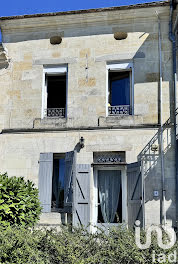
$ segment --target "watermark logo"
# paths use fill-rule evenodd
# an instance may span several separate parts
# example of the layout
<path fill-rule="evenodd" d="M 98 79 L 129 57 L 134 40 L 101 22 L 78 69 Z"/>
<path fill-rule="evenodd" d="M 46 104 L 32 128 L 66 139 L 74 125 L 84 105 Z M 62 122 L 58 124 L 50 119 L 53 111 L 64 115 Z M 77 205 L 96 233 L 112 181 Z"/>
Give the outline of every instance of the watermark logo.
<path fill-rule="evenodd" d="M 173 228 L 169 226 L 164 226 L 163 225 L 161 230 L 161 227 L 154 225 L 150 226 L 146 231 L 146 243 L 142 244 L 141 242 L 140 235 L 140 224 L 141 224 L 139 220 L 138 219 L 135 223 L 136 227 L 135 228 L 135 241 L 138 248 L 143 249 L 148 249 L 151 245 L 151 236 L 152 232 L 156 232 L 157 234 L 157 242 L 159 247 L 165 250 L 173 247 L 176 241 L 176 234 Z M 168 240 L 166 244 L 163 243 L 163 235 L 162 228 L 168 236 Z"/>
<path fill-rule="evenodd" d="M 138 219 L 135 223 L 136 227 L 135 228 L 135 241 L 138 248 L 143 249 L 141 250 L 147 249 L 151 246 L 152 232 L 156 233 L 157 235 L 157 241 L 158 245 L 161 249 L 166 250 L 171 248 L 175 245 L 176 239 L 176 234 L 174 230 L 171 226 L 162 226 L 162 228 L 158 226 L 154 225 L 150 226 L 146 231 L 146 241 L 145 243 L 141 243 L 141 231 L 140 224 L 141 224 L 139 220 Z M 175 263 L 175 262 L 177 258 L 176 250 L 168 255 L 167 255 L 164 253 L 156 255 L 155 251 L 152 252 L 152 263 L 158 262 L 159 263 L 164 263 L 167 259 L 169 263 Z M 167 239 L 166 243 L 163 243 L 163 230 L 167 236 L 168 239 Z"/>
<path fill-rule="evenodd" d="M 167 254 L 163 253 L 159 254 L 156 255 L 155 251 L 152 252 L 152 263 L 178 263 L 176 262 L 177 260 L 177 254 L 176 249 L 173 253 Z"/>

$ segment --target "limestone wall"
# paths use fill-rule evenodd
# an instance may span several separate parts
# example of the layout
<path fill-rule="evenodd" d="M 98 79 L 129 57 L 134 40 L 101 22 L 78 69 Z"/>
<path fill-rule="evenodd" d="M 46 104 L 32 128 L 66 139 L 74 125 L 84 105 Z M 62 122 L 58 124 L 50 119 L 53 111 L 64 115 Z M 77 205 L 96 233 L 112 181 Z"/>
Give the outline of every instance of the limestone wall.
<path fill-rule="evenodd" d="M 159 113 L 158 101 L 159 87 L 159 63 L 158 40 L 158 29 L 157 18 L 155 12 L 155 8 L 143 8 L 139 9 L 104 12 L 99 14 L 88 14 L 72 15 L 56 17 L 48 17 L 11 20 L 1 21 L 4 45 L 7 49 L 10 62 L 9 68 L 0 70 L 1 109 L 0 128 L 12 128 L 53 127 L 54 123 L 48 120 L 41 120 L 42 104 L 43 70 L 43 65 L 57 65 L 68 64 L 68 86 L 67 119 L 55 121 L 55 127 L 78 127 L 99 126 L 154 124 L 158 123 Z M 122 117 L 114 119 L 106 117 L 106 63 L 113 62 L 124 62 L 128 61 L 133 62 L 134 68 L 134 116 Z M 172 100 L 171 77 L 172 65 L 171 44 L 168 38 L 168 23 L 169 7 L 157 7 L 161 19 L 163 70 L 163 115 L 165 121 L 170 115 L 170 104 Z M 59 45 L 51 45 L 48 37 L 58 34 L 63 35 L 63 42 Z M 118 31 L 128 32 L 128 37 L 124 40 L 114 40 L 113 33 Z M 88 81 L 86 81 L 86 54 L 88 57 Z"/>

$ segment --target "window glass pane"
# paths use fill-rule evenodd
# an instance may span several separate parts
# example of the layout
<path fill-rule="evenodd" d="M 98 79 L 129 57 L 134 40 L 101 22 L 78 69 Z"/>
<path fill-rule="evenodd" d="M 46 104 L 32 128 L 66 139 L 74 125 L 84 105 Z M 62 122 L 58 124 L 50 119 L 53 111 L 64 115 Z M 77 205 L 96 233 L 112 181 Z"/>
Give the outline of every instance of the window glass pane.
<path fill-rule="evenodd" d="M 122 192 L 121 175 L 121 171 L 113 170 L 99 170 L 98 173 L 98 199 L 99 203 L 98 210 L 98 222 L 107 223 L 113 223 L 122 222 Z"/>
<path fill-rule="evenodd" d="M 62 75 L 56 76 L 47 76 L 47 108 L 65 108 L 66 106 L 66 74 Z"/>
<path fill-rule="evenodd" d="M 54 159 L 53 172 L 52 192 L 52 208 L 63 208 L 64 206 L 64 184 L 65 166 L 65 161 L 62 157 L 61 159 Z"/>
<path fill-rule="evenodd" d="M 110 95 L 109 102 L 111 106 L 126 105 L 130 105 L 130 72 L 126 71 L 127 72 L 109 72 L 110 91 L 109 92 Z"/>
<path fill-rule="evenodd" d="M 59 179 L 61 187 L 64 188 L 64 181 L 65 167 L 65 159 L 60 159 L 59 162 Z"/>

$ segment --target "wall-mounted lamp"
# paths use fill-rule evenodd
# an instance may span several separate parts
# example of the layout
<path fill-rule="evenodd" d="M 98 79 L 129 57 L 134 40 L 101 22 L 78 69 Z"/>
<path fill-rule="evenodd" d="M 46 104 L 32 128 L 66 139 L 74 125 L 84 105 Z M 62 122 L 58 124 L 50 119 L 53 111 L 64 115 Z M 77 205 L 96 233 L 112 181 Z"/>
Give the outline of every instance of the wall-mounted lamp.
<path fill-rule="evenodd" d="M 154 153 L 155 152 L 159 150 L 159 145 L 155 144 L 154 143 L 151 147 L 151 149 Z"/>
<path fill-rule="evenodd" d="M 82 148 L 84 148 L 84 144 L 85 140 L 82 136 L 79 141 L 81 149 Z"/>

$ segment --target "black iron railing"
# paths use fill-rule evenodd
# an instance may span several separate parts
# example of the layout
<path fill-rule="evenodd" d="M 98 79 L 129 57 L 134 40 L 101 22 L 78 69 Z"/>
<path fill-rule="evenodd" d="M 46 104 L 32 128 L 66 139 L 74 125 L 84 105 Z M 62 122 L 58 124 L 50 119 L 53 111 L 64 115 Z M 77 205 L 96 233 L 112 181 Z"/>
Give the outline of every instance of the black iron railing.
<path fill-rule="evenodd" d="M 47 117 L 65 117 L 65 108 L 47 108 L 46 110 L 45 108 L 44 116 Z"/>
<path fill-rule="evenodd" d="M 120 105 L 118 106 L 109 106 L 108 109 L 108 113 L 110 116 L 123 115 L 129 115 L 131 114 L 130 105 Z"/>

